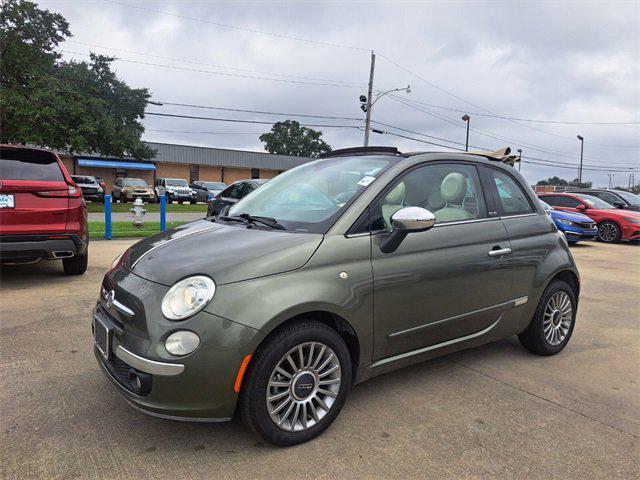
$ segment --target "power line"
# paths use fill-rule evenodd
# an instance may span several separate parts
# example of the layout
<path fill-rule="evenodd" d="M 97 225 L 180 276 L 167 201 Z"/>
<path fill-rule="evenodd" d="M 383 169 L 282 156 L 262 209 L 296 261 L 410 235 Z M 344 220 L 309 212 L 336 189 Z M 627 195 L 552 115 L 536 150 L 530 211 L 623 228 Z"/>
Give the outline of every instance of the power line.
<path fill-rule="evenodd" d="M 172 133 L 193 134 L 223 135 L 260 135 L 266 132 L 224 132 L 204 131 L 182 130 L 158 129 L 145 129 L 145 131 L 158 132 Z"/>
<path fill-rule="evenodd" d="M 289 74 L 272 72 L 268 72 L 256 70 L 202 62 L 146 53 L 127 49 L 122 49 L 72 40 L 66 40 L 66 43 L 71 43 L 85 46 L 98 48 L 148 57 L 190 64 L 237 71 L 258 74 L 293 78 L 305 80 L 314 80 L 322 82 L 349 84 L 355 86 L 364 87 L 365 83 L 330 79 Z"/>
<path fill-rule="evenodd" d="M 276 82 L 309 85 L 348 88 L 362 88 L 355 85 L 342 84 L 338 83 L 327 83 L 288 79 L 272 78 L 252 75 L 236 74 L 225 72 L 219 72 L 208 70 L 184 67 L 172 65 L 161 64 L 136 60 L 127 59 L 116 56 L 115 60 L 118 61 L 136 64 L 166 68 L 175 70 L 188 71 L 238 78 L 272 81 Z M 89 54 L 67 50 L 60 50 L 61 52 L 66 53 L 85 56 L 89 56 Z"/>
<path fill-rule="evenodd" d="M 223 28 L 241 31 L 297 41 L 324 46 L 370 52 L 370 49 L 349 45 L 310 39 L 283 34 L 254 29 L 216 22 L 202 18 L 192 17 L 163 11 L 119 1 L 115 0 L 103 0 L 110 3 L 121 5 L 141 10 L 194 21 L 214 25 Z"/>
<path fill-rule="evenodd" d="M 574 159 L 580 158 L 579 157 L 556 151 L 542 148 L 538 146 L 520 141 L 520 140 L 497 136 L 490 132 L 472 127 L 470 129 L 475 132 L 493 139 L 509 143 L 513 143 L 522 146 L 551 155 L 559 156 Z M 405 99 L 391 95 L 390 96 L 392 99 L 410 108 L 417 110 L 434 117 L 461 128 L 465 128 L 465 126 L 449 118 L 414 105 L 407 103 Z M 602 160 L 591 157 L 584 157 L 585 159 L 607 163 Z M 625 166 L 621 166 L 620 168 L 625 168 Z M 480 147 L 474 146 L 476 148 Z"/>
<path fill-rule="evenodd" d="M 226 111 L 246 113 L 266 114 L 271 115 L 285 116 L 326 119 L 347 120 L 362 121 L 363 118 L 353 117 L 328 116 L 307 114 L 289 113 L 255 110 L 221 107 L 192 104 L 169 102 L 158 100 L 158 102 L 167 105 L 193 108 L 217 110 Z"/>
<path fill-rule="evenodd" d="M 234 119 L 210 117 L 183 115 L 155 112 L 145 112 L 145 115 L 150 115 L 154 116 L 176 118 L 189 119 L 202 120 L 226 122 L 236 123 L 257 124 L 273 125 L 274 122 L 269 121 Z M 302 126 L 309 127 L 336 128 L 358 128 L 357 126 L 351 125 L 314 124 L 301 124 Z"/>

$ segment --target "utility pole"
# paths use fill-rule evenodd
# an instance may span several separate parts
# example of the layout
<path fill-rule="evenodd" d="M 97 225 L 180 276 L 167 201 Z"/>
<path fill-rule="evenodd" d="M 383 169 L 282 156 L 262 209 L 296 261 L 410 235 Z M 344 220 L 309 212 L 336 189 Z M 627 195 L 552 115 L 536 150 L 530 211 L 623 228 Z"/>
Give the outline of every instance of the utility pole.
<path fill-rule="evenodd" d="M 615 175 L 616 174 L 608 173 L 607 174 L 607 175 L 609 178 L 608 188 L 611 189 L 612 187 L 612 180 Z"/>
<path fill-rule="evenodd" d="M 462 120 L 466 122 L 466 136 L 465 151 L 468 151 L 469 143 L 469 134 L 470 120 L 470 116 L 466 114 L 464 114 L 461 118 Z"/>
<path fill-rule="evenodd" d="M 369 137 L 371 121 L 372 100 L 373 92 L 373 85 L 375 65 L 375 54 L 372 50 L 371 55 L 371 60 L 370 73 L 368 87 L 368 91 L 366 105 L 366 119 L 365 126 L 364 145 L 365 147 L 369 145 Z"/>
<path fill-rule="evenodd" d="M 518 149 L 517 151 L 519 155 L 518 170 L 519 171 L 521 170 L 522 158 L 522 149 Z"/>
<path fill-rule="evenodd" d="M 579 174 L 578 179 L 578 184 L 579 182 L 578 188 L 582 184 L 582 180 L 583 160 L 583 153 L 584 139 L 581 135 L 577 135 L 577 138 L 581 141 L 580 158 Z"/>

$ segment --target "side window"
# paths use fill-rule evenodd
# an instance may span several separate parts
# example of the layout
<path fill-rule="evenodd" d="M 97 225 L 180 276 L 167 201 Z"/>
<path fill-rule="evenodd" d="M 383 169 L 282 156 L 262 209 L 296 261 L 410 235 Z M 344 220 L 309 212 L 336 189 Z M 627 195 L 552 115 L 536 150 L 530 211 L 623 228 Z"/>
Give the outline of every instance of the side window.
<path fill-rule="evenodd" d="M 581 202 L 571 197 L 560 196 L 556 198 L 558 201 L 557 206 L 564 207 L 574 208 L 582 204 L 581 203 Z"/>
<path fill-rule="evenodd" d="M 591 192 L 590 195 L 596 196 L 601 199 L 613 205 L 615 201 L 616 202 L 621 203 L 623 202 L 615 195 L 608 192 Z"/>
<path fill-rule="evenodd" d="M 472 220 L 487 217 L 487 211 L 476 167 L 468 164 L 453 164 L 438 163 L 419 167 L 407 173 L 393 183 L 381 199 L 372 206 L 370 226 L 371 231 L 391 228 L 391 218 L 394 213 L 404 207 L 415 206 L 427 209 L 435 215 L 438 224 L 460 221 Z"/>
<path fill-rule="evenodd" d="M 540 199 L 546 203 L 551 206 L 559 206 L 558 201 L 558 197 L 554 196 L 541 196 Z"/>
<path fill-rule="evenodd" d="M 490 173 L 494 180 L 502 208 L 505 215 L 515 215 L 532 213 L 533 209 L 529 202 L 528 198 L 524 191 L 515 179 L 509 175 L 498 170 L 491 168 Z"/>
<path fill-rule="evenodd" d="M 240 182 L 230 186 L 222 192 L 221 197 L 234 199 L 238 199 L 242 198 L 245 187 L 245 183 Z"/>

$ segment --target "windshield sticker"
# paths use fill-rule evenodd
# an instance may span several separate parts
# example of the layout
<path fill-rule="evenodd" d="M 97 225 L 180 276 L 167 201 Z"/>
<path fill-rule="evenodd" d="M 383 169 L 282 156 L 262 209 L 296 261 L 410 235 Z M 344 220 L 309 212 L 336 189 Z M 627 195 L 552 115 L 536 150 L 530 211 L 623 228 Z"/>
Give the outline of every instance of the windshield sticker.
<path fill-rule="evenodd" d="M 375 177 L 366 175 L 368 176 L 363 177 L 358 183 L 358 185 L 364 186 L 366 187 L 367 186 L 375 180 Z"/>

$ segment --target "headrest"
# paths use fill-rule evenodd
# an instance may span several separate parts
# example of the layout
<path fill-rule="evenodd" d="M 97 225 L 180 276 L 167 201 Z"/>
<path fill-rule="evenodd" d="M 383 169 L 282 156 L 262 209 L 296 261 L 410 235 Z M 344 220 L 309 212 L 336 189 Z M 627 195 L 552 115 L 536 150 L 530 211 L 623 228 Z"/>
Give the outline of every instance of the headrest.
<path fill-rule="evenodd" d="M 428 203 L 431 210 L 434 211 L 438 210 L 444 207 L 445 206 L 445 202 L 442 197 L 440 191 L 435 191 L 429 196 L 428 201 Z"/>
<path fill-rule="evenodd" d="M 386 197 L 386 202 L 393 204 L 402 204 L 405 198 L 405 186 L 404 182 L 401 182 L 389 192 Z"/>
<path fill-rule="evenodd" d="M 465 196 L 467 185 L 466 179 L 462 174 L 453 172 L 444 178 L 441 184 L 440 192 L 444 201 L 450 203 L 459 204 Z"/>

